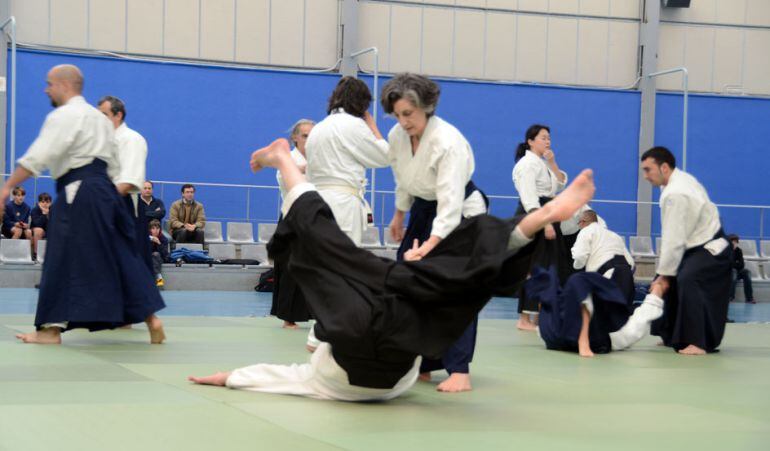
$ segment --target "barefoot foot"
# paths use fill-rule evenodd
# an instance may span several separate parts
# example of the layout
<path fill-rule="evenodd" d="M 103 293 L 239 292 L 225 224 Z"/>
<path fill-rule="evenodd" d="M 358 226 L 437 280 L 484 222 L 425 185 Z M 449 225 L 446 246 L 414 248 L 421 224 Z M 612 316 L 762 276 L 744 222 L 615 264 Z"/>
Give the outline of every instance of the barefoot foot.
<path fill-rule="evenodd" d="M 688 345 L 687 347 L 682 349 L 678 351 L 679 354 L 686 355 L 705 355 L 706 351 L 705 350 L 694 345 Z"/>
<path fill-rule="evenodd" d="M 419 374 L 418 379 L 420 381 L 427 382 L 431 381 L 431 372 L 425 372 Z"/>
<path fill-rule="evenodd" d="M 145 321 L 149 330 L 151 340 L 151 344 L 161 344 L 165 341 L 166 337 L 164 331 L 162 322 L 157 316 L 153 314 Z"/>
<path fill-rule="evenodd" d="M 581 357 L 594 357 L 595 354 L 591 351 L 590 345 L 584 345 L 580 343 L 578 345 L 578 352 Z"/>
<path fill-rule="evenodd" d="M 296 323 L 288 321 L 284 321 L 282 328 L 289 329 L 298 329 L 299 327 Z"/>
<path fill-rule="evenodd" d="M 212 375 L 203 377 L 188 376 L 188 380 L 196 384 L 207 385 L 221 386 L 225 386 L 227 380 L 231 373 L 229 372 L 219 372 Z"/>
<path fill-rule="evenodd" d="M 516 328 L 523 331 L 534 331 L 537 329 L 537 325 L 530 320 L 529 317 L 525 317 L 522 315 L 517 322 Z"/>
<path fill-rule="evenodd" d="M 38 331 L 25 334 L 17 334 L 16 337 L 25 343 L 32 344 L 61 344 L 61 332 L 59 328 L 46 328 Z"/>
<path fill-rule="evenodd" d="M 472 389 L 470 379 L 470 375 L 467 373 L 452 373 L 449 377 L 437 386 L 437 391 L 444 392 L 458 392 L 469 391 Z"/>
<path fill-rule="evenodd" d="M 595 192 L 595 188 L 593 180 L 593 173 L 591 169 L 586 169 L 579 174 L 568 187 L 543 207 L 546 212 L 549 222 L 558 222 L 566 220 L 572 217 L 578 209 L 587 203 L 592 199 Z"/>
<path fill-rule="evenodd" d="M 257 150 L 252 153 L 250 161 L 250 166 L 253 172 L 256 172 L 267 167 L 276 167 L 281 158 L 290 157 L 290 149 L 288 141 L 283 138 L 281 138 L 274 141 L 266 147 Z"/>

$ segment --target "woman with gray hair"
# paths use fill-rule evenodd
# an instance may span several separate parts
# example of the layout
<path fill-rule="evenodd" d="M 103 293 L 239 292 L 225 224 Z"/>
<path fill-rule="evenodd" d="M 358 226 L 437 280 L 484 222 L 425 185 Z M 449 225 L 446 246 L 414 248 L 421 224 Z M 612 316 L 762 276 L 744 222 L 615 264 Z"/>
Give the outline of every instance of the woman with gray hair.
<path fill-rule="evenodd" d="M 297 322 L 306 322 L 312 318 L 303 295 L 292 276 L 284 267 L 276 263 L 273 268 L 274 284 L 271 309 L 270 314 L 284 321 L 282 328 L 293 329 L 299 329 Z M 290 153 L 291 159 L 304 174 L 307 164 L 305 157 L 306 142 L 315 122 L 309 119 L 300 119 L 290 128 L 290 141 L 294 147 Z M 285 184 L 280 172 L 276 172 L 276 176 L 282 200 L 286 197 L 287 192 Z"/>
<path fill-rule="evenodd" d="M 440 95 L 440 87 L 425 76 L 407 73 L 397 75 L 384 86 L 381 101 L 384 111 L 395 116 L 398 122 L 389 133 L 390 158 L 396 184 L 396 210 L 389 227 L 392 239 L 402 242 L 398 252 L 398 260 L 418 260 L 425 256 L 466 218 L 487 212 L 488 202 L 485 196 L 470 180 L 474 170 L 474 158 L 471 146 L 460 132 L 453 126 L 434 114 Z M 441 360 L 424 359 L 420 370 L 422 380 L 429 380 L 431 371 L 445 369 L 451 376 L 436 387 L 439 391 L 452 392 L 471 390 L 469 367 L 475 347 L 477 322 L 475 317 L 463 335 L 444 355 Z M 410 212 L 409 223 L 404 232 L 404 221 L 407 210 Z"/>

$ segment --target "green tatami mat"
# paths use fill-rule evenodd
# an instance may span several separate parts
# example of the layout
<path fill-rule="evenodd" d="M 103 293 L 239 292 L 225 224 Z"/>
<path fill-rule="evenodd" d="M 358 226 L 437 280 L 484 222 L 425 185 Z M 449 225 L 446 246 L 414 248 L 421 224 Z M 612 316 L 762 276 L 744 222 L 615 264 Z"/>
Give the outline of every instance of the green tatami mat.
<path fill-rule="evenodd" d="M 656 450 L 770 450 L 770 324 L 729 324 L 721 352 L 701 357 L 678 356 L 649 337 L 633 350 L 585 359 L 574 354 L 546 351 L 537 335 L 517 331 L 513 320 L 481 320 L 472 372 L 474 391 L 463 394 L 436 393 L 435 384 L 446 376 L 436 371 L 432 383 L 419 383 L 403 397 L 387 403 L 353 404 L 247 392 L 189 384 L 185 378 L 189 374 L 202 375 L 260 362 L 281 363 L 305 362 L 309 358 L 304 346 L 307 329 L 285 330 L 275 318 L 164 317 L 169 342 L 160 346 L 149 346 L 145 327 L 95 333 L 76 331 L 64 333 L 62 346 L 23 345 L 14 339 L 14 333 L 31 331 L 32 316 L 0 314 L 0 450 L 212 450 L 315 450 L 338 449 L 365 450 Z"/>

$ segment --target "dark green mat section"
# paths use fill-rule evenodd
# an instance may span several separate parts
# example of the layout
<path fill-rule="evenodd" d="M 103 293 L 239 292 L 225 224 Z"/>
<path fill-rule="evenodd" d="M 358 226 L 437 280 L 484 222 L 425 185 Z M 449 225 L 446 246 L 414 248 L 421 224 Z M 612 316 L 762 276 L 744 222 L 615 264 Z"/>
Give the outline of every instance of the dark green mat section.
<path fill-rule="evenodd" d="M 145 327 L 95 333 L 67 332 L 62 346 L 23 345 L 12 338 L 17 331 L 31 331 L 31 315 L 0 315 L 0 450 L 308 450 L 342 449 L 361 450 L 634 450 L 770 450 L 770 324 L 730 324 L 720 353 L 703 357 L 681 357 L 647 339 L 633 350 L 584 360 L 574 354 L 546 351 L 537 336 L 516 331 L 512 320 L 481 320 L 473 376 L 474 392 L 458 394 L 436 393 L 434 385 L 446 375 L 434 373 L 434 383 L 419 383 L 405 396 L 390 403 L 360 404 L 319 401 L 190 385 L 184 378 L 190 374 L 201 375 L 259 362 L 291 363 L 307 361 L 308 355 L 303 348 L 306 330 L 281 330 L 279 321 L 271 318 L 228 318 L 166 317 L 168 344 L 150 347 Z"/>

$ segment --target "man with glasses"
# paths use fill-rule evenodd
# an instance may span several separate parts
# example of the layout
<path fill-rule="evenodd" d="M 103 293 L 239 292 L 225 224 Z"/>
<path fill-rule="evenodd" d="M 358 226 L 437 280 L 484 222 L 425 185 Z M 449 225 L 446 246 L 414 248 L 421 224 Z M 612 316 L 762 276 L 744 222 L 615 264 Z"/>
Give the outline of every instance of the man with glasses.
<path fill-rule="evenodd" d="M 33 259 L 37 259 L 37 245 L 39 241 L 45 239 L 48 224 L 49 212 L 52 200 L 50 194 L 43 192 L 38 195 L 38 201 L 36 206 L 32 209 L 31 214 L 32 242 L 32 249 Z"/>

